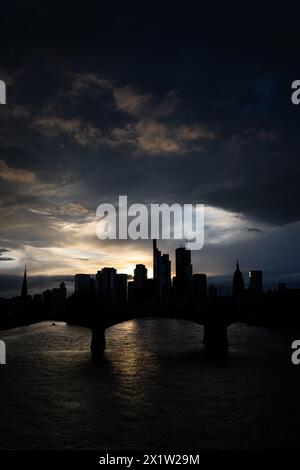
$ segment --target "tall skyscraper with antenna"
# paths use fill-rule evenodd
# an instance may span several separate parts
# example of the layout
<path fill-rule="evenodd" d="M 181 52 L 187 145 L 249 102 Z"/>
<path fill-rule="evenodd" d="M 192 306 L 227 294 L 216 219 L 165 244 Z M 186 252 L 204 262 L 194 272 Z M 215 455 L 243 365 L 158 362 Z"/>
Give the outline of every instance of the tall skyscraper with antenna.
<path fill-rule="evenodd" d="M 175 284 L 176 298 L 182 300 L 191 298 L 192 292 L 192 272 L 191 255 L 191 251 L 182 246 L 177 248 L 175 252 L 176 256 L 176 279 Z"/>
<path fill-rule="evenodd" d="M 171 289 L 171 262 L 168 254 L 161 254 L 161 252 L 157 247 L 157 242 L 154 238 L 153 243 L 153 268 L 154 290 L 154 297 L 156 300 L 165 302 L 170 299 Z"/>

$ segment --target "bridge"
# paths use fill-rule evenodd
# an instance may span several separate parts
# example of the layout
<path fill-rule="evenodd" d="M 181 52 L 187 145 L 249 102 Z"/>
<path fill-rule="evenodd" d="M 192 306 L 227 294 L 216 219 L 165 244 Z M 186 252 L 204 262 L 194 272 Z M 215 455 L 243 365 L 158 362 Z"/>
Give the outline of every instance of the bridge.
<path fill-rule="evenodd" d="M 178 310 L 173 312 L 168 309 L 150 309 L 132 308 L 123 310 L 114 309 L 114 311 L 105 310 L 101 313 L 94 313 L 91 328 L 92 335 L 91 342 L 91 349 L 92 355 L 96 358 L 102 356 L 106 346 L 106 342 L 105 333 L 107 329 L 115 325 L 132 320 L 148 318 L 160 319 L 165 318 L 185 320 L 204 326 L 203 343 L 209 350 L 220 351 L 226 351 L 228 347 L 227 327 L 238 320 L 236 312 L 234 311 L 197 311 L 195 308 Z"/>

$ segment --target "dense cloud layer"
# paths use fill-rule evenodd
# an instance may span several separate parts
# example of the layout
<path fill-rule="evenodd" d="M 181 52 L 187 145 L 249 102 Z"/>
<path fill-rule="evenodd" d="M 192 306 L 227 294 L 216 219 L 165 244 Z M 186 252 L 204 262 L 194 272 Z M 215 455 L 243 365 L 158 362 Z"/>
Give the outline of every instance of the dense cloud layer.
<path fill-rule="evenodd" d="M 297 272 L 298 255 L 291 260 L 290 253 L 296 249 L 296 235 L 299 220 L 300 178 L 298 125 L 300 109 L 290 103 L 291 82 L 300 76 L 297 48 L 299 37 L 296 12 L 286 18 L 274 4 L 271 9 L 262 2 L 247 12 L 220 6 L 217 16 L 211 7 L 149 7 L 146 12 L 135 6 L 103 7 L 102 2 L 90 2 L 89 7 L 56 8 L 51 4 L 12 2 L 2 7 L 4 23 L 1 33 L 1 61 L 0 78 L 7 81 L 7 105 L 0 107 L 0 205 L 1 249 L 0 262 L 4 272 L 16 273 L 27 260 L 33 273 L 70 273 L 76 270 L 94 271 L 96 266 L 114 263 L 127 271 L 135 262 L 150 262 L 151 258 L 144 243 L 128 244 L 130 255 L 124 247 L 124 259 L 121 263 L 117 255 L 121 242 L 100 243 L 95 237 L 95 209 L 99 203 L 116 201 L 119 194 L 127 194 L 131 202 L 163 202 L 202 203 L 220 209 L 219 222 L 208 223 L 205 250 L 196 255 L 197 266 L 215 273 L 231 270 L 231 256 L 243 255 L 246 263 L 261 256 L 257 262 L 263 268 L 286 272 Z M 260 249 L 266 243 L 275 251 Z"/>

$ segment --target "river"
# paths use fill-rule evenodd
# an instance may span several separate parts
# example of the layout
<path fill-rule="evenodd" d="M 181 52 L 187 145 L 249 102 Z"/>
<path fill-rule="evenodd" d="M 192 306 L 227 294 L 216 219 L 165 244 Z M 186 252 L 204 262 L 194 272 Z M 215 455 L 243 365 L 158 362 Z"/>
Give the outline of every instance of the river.
<path fill-rule="evenodd" d="M 226 355 L 209 356 L 202 344 L 202 327 L 182 320 L 160 319 L 143 319 L 116 325 L 107 331 L 107 346 L 104 358 L 98 364 L 90 360 L 90 331 L 81 327 L 58 323 L 54 326 L 47 322 L 0 332 L 0 338 L 5 341 L 7 348 L 7 365 L 0 365 L 0 449 L 153 449 L 157 450 L 248 449 L 298 447 L 300 440 L 300 367 L 291 364 L 291 343 L 300 333 L 289 331 L 236 324 L 229 328 L 230 349 Z"/>

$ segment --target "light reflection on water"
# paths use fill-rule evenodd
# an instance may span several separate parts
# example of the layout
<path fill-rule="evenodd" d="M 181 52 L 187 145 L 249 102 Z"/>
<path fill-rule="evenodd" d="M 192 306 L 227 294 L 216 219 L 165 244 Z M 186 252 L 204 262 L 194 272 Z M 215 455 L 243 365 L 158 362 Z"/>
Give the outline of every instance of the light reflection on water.
<path fill-rule="evenodd" d="M 300 370 L 290 364 L 290 344 L 297 334 L 243 325 L 235 325 L 230 328 L 230 350 L 226 356 L 208 356 L 202 344 L 202 327 L 188 322 L 164 319 L 145 319 L 114 326 L 106 332 L 107 346 L 103 360 L 95 364 L 90 359 L 90 332 L 86 329 L 59 323 L 55 327 L 49 322 L 0 332 L 0 338 L 5 340 L 7 345 L 7 365 L 0 367 L 0 396 L 1 418 L 0 422 L 1 448 L 48 448 L 149 449 L 254 448 L 267 447 L 274 448 L 298 445 L 300 412 L 298 398 Z"/>

